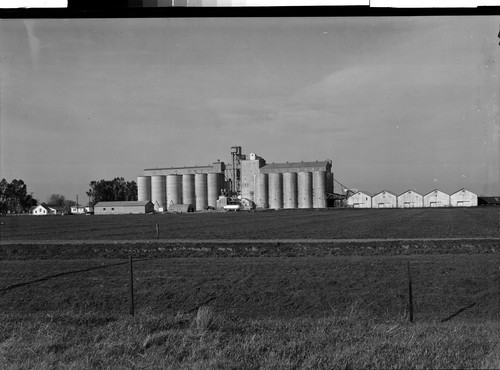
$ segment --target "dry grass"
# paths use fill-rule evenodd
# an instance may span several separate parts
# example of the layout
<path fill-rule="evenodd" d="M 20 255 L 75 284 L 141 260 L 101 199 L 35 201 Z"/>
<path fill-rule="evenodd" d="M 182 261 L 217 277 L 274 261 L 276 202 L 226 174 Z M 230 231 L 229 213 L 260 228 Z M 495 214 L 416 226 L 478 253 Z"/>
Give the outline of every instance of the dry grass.
<path fill-rule="evenodd" d="M 219 315 L 211 308 L 201 307 L 196 314 L 158 315 L 143 313 L 134 317 L 60 312 L 48 315 L 0 315 L 0 362 L 5 369 L 31 368 L 240 368 L 471 368 L 498 368 L 499 322 L 424 322 L 411 325 L 397 318 L 373 318 L 357 306 L 344 312 L 333 312 L 324 318 L 270 319 L 250 320 L 232 319 Z"/>

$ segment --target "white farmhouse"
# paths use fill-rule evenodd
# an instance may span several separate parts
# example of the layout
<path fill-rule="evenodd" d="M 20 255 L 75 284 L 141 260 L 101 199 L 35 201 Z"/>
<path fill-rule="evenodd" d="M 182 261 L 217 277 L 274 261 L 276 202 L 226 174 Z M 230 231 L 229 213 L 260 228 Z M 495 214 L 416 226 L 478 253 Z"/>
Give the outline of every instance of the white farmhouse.
<path fill-rule="evenodd" d="M 38 206 L 34 206 L 29 209 L 29 213 L 35 215 L 45 215 L 56 214 L 57 212 L 55 209 L 47 206 L 41 205 L 36 205 Z"/>
<path fill-rule="evenodd" d="M 378 193 L 372 197 L 372 208 L 396 208 L 397 202 L 397 196 L 392 193 L 388 191 L 385 190 Z"/>
<path fill-rule="evenodd" d="M 437 189 L 434 190 L 424 195 L 423 199 L 424 207 L 449 207 L 450 205 L 450 196 L 447 194 Z"/>
<path fill-rule="evenodd" d="M 477 194 L 471 192 L 463 188 L 458 191 L 450 195 L 450 205 L 453 207 L 470 207 L 477 206 L 478 204 L 478 198 Z"/>
<path fill-rule="evenodd" d="M 397 204 L 398 208 L 419 208 L 423 207 L 423 195 L 413 190 L 407 190 L 407 191 L 401 194 L 397 197 Z"/>
<path fill-rule="evenodd" d="M 372 199 L 371 195 L 366 192 L 359 191 L 347 198 L 347 205 L 348 207 L 359 208 L 371 208 L 372 204 Z"/>

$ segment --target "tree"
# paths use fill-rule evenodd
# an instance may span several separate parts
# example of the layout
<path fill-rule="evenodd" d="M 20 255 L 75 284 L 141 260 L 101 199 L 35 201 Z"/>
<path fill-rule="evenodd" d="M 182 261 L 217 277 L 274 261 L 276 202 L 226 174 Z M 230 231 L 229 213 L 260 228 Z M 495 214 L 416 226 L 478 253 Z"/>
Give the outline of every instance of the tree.
<path fill-rule="evenodd" d="M 4 178 L 0 182 L 0 212 L 5 213 L 9 212 L 14 213 L 19 213 L 26 212 L 31 207 L 37 204 L 37 201 L 27 191 L 27 187 L 23 180 L 14 179 L 10 184 Z"/>
<path fill-rule="evenodd" d="M 66 200 L 64 196 L 59 194 L 51 194 L 47 202 L 48 205 L 59 206 L 63 207 Z"/>
<path fill-rule="evenodd" d="M 101 201 L 133 201 L 137 200 L 137 185 L 135 181 L 125 181 L 123 177 L 118 177 L 111 180 L 90 181 L 90 188 L 86 193 L 91 200 L 90 202 L 92 206 Z"/>

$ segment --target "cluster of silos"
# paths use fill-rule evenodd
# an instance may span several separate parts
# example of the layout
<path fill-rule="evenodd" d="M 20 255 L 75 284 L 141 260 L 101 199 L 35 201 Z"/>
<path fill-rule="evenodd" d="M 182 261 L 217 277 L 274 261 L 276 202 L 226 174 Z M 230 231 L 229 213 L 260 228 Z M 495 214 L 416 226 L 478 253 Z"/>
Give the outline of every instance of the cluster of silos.
<path fill-rule="evenodd" d="M 327 185 L 327 173 L 324 171 L 315 171 L 313 172 L 296 172 L 274 173 L 261 173 L 257 175 L 256 182 L 256 188 L 254 200 L 257 208 L 284 209 L 293 209 L 300 208 L 304 209 L 311 208 L 325 208 L 327 205 L 326 196 L 328 188 Z"/>
<path fill-rule="evenodd" d="M 150 200 L 155 206 L 155 210 L 166 210 L 170 204 L 192 204 L 196 210 L 203 210 L 209 207 L 216 207 L 216 202 L 223 186 L 223 174 L 219 173 L 198 173 L 178 175 L 176 174 L 164 175 L 140 176 L 137 179 L 138 193 L 138 201 L 146 201 Z"/>

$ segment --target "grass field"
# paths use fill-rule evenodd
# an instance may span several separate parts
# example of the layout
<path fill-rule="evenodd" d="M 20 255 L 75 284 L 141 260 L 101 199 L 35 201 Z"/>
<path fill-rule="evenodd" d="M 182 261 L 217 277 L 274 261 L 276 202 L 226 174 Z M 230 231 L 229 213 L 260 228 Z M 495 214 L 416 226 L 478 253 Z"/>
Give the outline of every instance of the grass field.
<path fill-rule="evenodd" d="M 493 207 L 468 209 L 354 210 L 302 211 L 103 216 L 2 217 L 0 255 L 0 363 L 3 368 L 227 368 L 244 367 L 259 368 L 499 368 L 500 346 L 498 335 L 500 319 L 500 270 L 499 211 Z M 128 317 L 129 303 L 128 255 L 134 256 L 135 317 Z M 407 323 L 407 261 L 411 265 L 415 323 Z M 196 318 L 200 308 L 209 307 L 205 323 Z M 355 241 L 331 243 L 320 239 L 359 239 Z M 277 239 L 300 239 L 306 241 L 281 243 Z M 156 224 L 160 225 L 160 239 L 156 240 Z M 423 240 L 369 240 L 386 238 Z M 243 243 L 236 243 L 235 239 L 249 239 Z"/>
<path fill-rule="evenodd" d="M 160 239 L 270 239 L 344 239 L 397 238 L 496 237 L 500 236 L 500 210 L 496 208 L 474 208 L 420 209 L 370 209 L 366 210 L 344 209 L 320 210 L 295 210 L 285 211 L 177 214 L 89 216 L 23 216 L 1 217 L 1 229 L 0 239 L 4 241 L 27 240 L 137 240 L 156 239 L 156 223 L 160 228 Z"/>

